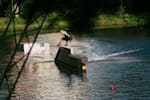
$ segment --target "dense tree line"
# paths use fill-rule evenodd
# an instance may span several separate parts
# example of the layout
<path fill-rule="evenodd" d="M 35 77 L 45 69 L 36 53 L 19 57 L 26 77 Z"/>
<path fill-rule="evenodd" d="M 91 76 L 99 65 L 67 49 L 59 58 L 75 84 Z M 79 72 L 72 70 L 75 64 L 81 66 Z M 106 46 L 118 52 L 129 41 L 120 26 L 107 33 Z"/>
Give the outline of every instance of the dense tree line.
<path fill-rule="evenodd" d="M 41 15 L 45 13 L 57 12 L 58 13 L 65 19 L 66 19 L 74 26 L 70 26 L 73 28 L 76 27 L 80 28 L 80 27 L 84 28 L 85 27 L 90 27 L 91 23 L 91 18 L 92 18 L 102 13 L 106 13 L 110 14 L 118 12 L 120 12 L 120 14 L 125 13 L 139 14 L 144 13 L 149 13 L 150 9 L 149 3 L 150 5 L 150 0 L 42 0 L 1 0 L 0 3 L 0 16 L 5 16 L 9 14 L 5 14 L 6 10 L 11 9 L 12 1 L 13 1 L 13 5 L 15 3 L 17 3 L 20 9 L 20 16 L 24 18 L 29 21 L 31 21 Z"/>

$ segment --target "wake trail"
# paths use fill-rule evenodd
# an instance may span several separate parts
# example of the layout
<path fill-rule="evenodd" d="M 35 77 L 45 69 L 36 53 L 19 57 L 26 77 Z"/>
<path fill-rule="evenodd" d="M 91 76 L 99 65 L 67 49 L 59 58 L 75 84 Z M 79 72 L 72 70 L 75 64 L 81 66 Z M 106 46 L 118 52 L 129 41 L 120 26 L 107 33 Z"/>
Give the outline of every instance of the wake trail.
<path fill-rule="evenodd" d="M 106 55 L 105 57 L 106 57 L 119 56 L 120 55 L 132 53 L 137 52 L 143 50 L 143 48 L 140 48 L 136 49 L 125 51 L 118 52 Z"/>
<path fill-rule="evenodd" d="M 90 60 L 89 58 L 89 62 L 102 60 L 111 59 L 109 58 L 114 57 L 126 54 L 133 53 L 143 50 L 143 48 L 137 48 L 139 49 L 134 49 L 125 51 L 117 52 L 105 55 L 101 56 L 96 55 L 98 56 L 94 57 L 93 56 Z"/>

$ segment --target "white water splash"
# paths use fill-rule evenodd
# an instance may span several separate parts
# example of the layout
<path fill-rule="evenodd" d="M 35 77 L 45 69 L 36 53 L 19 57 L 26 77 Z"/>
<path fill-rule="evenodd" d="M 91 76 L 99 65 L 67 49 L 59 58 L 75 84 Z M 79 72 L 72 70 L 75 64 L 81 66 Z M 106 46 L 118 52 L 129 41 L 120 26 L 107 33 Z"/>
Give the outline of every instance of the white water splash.
<path fill-rule="evenodd" d="M 143 48 L 140 48 L 136 49 L 125 51 L 118 52 L 106 55 L 106 57 L 119 56 L 120 55 L 132 53 L 137 52 L 143 50 Z"/>
<path fill-rule="evenodd" d="M 126 54 L 137 52 L 143 50 L 143 48 L 137 48 L 139 49 L 135 49 L 124 51 L 112 53 L 107 55 L 99 56 L 95 54 L 95 56 L 89 58 L 89 62 L 96 61 L 109 59 L 114 57 Z"/>

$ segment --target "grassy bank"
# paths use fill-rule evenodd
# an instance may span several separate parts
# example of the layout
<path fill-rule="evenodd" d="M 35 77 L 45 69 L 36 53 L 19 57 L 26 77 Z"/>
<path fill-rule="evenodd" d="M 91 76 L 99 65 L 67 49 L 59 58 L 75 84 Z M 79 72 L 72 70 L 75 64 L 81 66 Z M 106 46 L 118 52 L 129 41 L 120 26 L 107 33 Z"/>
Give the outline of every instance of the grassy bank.
<path fill-rule="evenodd" d="M 96 18 L 92 19 L 93 23 L 94 21 L 93 28 L 94 29 L 109 28 L 124 27 L 143 26 L 145 24 L 149 17 L 148 15 L 141 15 L 137 16 L 129 14 L 117 15 L 109 15 L 103 14 L 101 15 L 100 15 Z M 49 16 L 46 21 L 43 28 L 42 32 L 50 32 L 57 31 L 63 28 L 64 30 L 64 28 L 68 28 L 69 27 L 69 23 L 66 21 L 62 20 L 56 17 L 59 17 L 55 15 L 56 16 Z M 25 26 L 25 20 L 21 19 L 23 18 L 18 17 L 16 18 L 15 19 L 15 28 L 17 32 L 19 32 L 23 31 L 23 30 Z M 6 28 L 8 24 L 10 19 L 8 18 L 0 18 L 0 34 L 2 34 Z M 38 20 L 29 26 L 28 30 L 31 31 L 35 31 L 38 27 L 40 25 L 41 19 L 40 17 Z M 13 22 L 11 22 L 11 24 L 8 30 L 9 33 L 11 34 L 13 32 L 14 28 Z"/>
<path fill-rule="evenodd" d="M 124 27 L 128 27 L 141 26 L 145 25 L 147 21 L 149 16 L 147 15 L 141 15 L 137 16 L 129 14 L 117 15 L 107 15 L 103 14 L 103 15 L 98 16 L 98 18 L 96 18 L 95 24 L 95 28 L 113 28 Z"/>
<path fill-rule="evenodd" d="M 47 18 L 47 19 L 44 24 L 43 29 L 40 31 L 45 32 L 50 32 L 59 30 L 63 28 L 69 27 L 68 22 L 63 20 L 60 20 L 50 21 L 51 18 Z M 26 24 L 26 21 L 23 19 L 19 17 L 15 18 L 15 26 L 14 28 L 14 24 L 12 20 L 11 23 L 8 29 L 8 34 L 11 34 L 14 30 L 15 29 L 17 33 L 18 33 L 22 32 Z M 10 18 L 6 18 L 6 17 L 4 18 L 0 18 L 0 35 L 3 33 L 8 25 L 9 21 L 10 23 Z M 34 22 L 35 23 L 30 24 L 29 28 L 28 26 L 28 31 L 32 33 L 31 34 L 36 31 L 39 26 L 40 26 L 41 22 L 41 18 L 39 18 L 39 19 Z M 51 23 L 52 22 L 54 23 Z"/>

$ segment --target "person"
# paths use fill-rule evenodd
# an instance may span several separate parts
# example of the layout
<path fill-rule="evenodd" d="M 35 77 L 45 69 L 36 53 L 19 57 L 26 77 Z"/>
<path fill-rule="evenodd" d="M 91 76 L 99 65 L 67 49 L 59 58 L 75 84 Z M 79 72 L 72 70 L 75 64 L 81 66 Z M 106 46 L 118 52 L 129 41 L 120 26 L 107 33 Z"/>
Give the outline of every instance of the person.
<path fill-rule="evenodd" d="M 62 41 L 63 41 L 67 42 L 65 44 L 66 47 L 68 45 L 68 41 L 71 41 L 72 40 L 72 36 L 65 31 L 63 30 L 62 29 L 59 33 L 63 36 L 60 40 L 58 44 L 56 45 L 59 46 L 60 46 Z"/>

